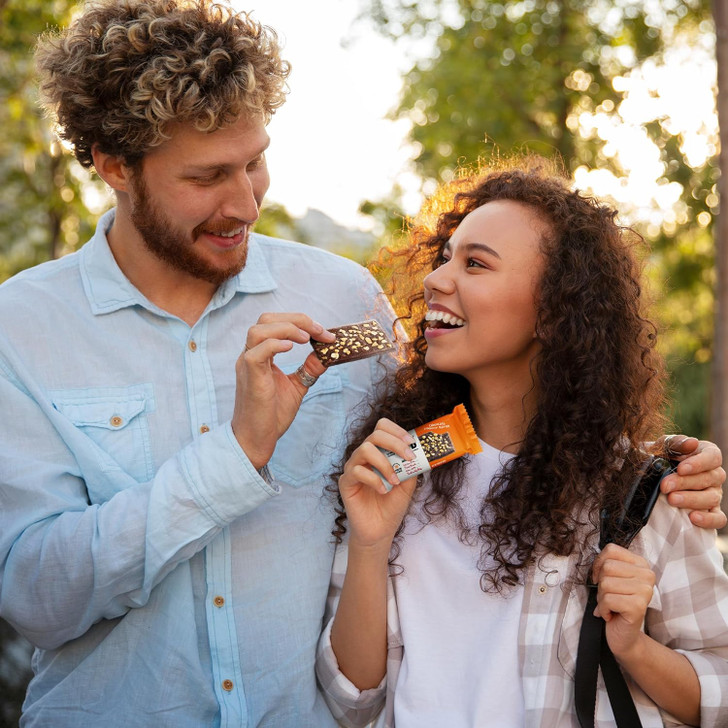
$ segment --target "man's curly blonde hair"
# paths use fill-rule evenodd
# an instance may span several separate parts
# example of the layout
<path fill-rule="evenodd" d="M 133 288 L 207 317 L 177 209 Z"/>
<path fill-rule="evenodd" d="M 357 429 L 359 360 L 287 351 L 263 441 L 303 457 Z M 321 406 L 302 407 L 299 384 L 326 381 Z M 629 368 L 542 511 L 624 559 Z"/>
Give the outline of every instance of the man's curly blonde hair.
<path fill-rule="evenodd" d="M 234 123 L 243 115 L 267 121 L 285 99 L 289 64 L 281 59 L 275 32 L 227 6 L 207 0 L 98 0 L 89 2 L 84 13 L 66 29 L 42 36 L 36 50 L 41 96 L 47 107 L 57 115 L 60 136 L 72 144 L 77 159 L 85 168 L 93 165 L 91 150 L 95 143 L 105 153 L 121 156 L 130 166 L 139 163 L 146 152 L 170 137 L 166 130 L 171 122 L 191 123 L 197 129 L 207 133 Z"/>

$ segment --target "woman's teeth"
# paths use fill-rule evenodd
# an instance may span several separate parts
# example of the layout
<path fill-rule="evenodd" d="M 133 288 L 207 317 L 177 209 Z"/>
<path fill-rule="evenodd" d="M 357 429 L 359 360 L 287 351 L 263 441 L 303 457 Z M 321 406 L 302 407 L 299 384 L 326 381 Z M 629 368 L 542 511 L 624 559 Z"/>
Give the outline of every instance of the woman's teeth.
<path fill-rule="evenodd" d="M 460 327 L 466 324 L 464 320 L 452 314 L 446 312 L 431 310 L 426 313 L 425 321 L 432 322 L 440 322 L 449 326 L 456 327 Z"/>

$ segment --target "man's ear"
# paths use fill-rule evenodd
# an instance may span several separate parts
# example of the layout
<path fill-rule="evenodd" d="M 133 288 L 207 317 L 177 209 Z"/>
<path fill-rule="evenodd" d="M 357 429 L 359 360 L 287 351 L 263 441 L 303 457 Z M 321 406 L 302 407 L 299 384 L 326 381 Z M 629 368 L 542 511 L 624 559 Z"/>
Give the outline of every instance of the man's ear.
<path fill-rule="evenodd" d="M 94 144 L 91 151 L 95 170 L 104 181 L 113 189 L 118 192 L 128 192 L 130 178 L 132 173 L 130 167 L 126 165 L 123 159 L 116 155 L 112 155 L 102 152 L 98 144 Z"/>

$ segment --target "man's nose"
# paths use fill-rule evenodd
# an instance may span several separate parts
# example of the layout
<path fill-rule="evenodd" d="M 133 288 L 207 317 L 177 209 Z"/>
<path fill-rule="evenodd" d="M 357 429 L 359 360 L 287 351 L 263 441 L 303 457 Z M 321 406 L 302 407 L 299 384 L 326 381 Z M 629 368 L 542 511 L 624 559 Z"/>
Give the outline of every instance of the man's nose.
<path fill-rule="evenodd" d="M 235 177 L 227 187 L 224 200 L 220 210 L 222 217 L 238 219 L 247 223 L 252 224 L 258 219 L 260 211 L 260 205 L 264 191 L 259 191 L 251 178 L 246 173 Z"/>

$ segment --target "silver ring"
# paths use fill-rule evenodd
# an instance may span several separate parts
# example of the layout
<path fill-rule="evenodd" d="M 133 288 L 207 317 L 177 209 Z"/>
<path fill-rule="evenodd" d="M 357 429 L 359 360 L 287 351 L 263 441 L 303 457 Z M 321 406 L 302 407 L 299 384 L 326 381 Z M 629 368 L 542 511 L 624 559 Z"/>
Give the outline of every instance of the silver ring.
<path fill-rule="evenodd" d="M 309 374 L 305 368 L 303 364 L 296 369 L 295 373 L 301 383 L 304 387 L 309 388 L 314 385 L 318 378 Z"/>
<path fill-rule="evenodd" d="M 667 455 L 679 455 L 680 453 L 672 449 L 671 442 L 676 435 L 672 434 L 665 436 L 663 443 L 664 450 Z"/>

